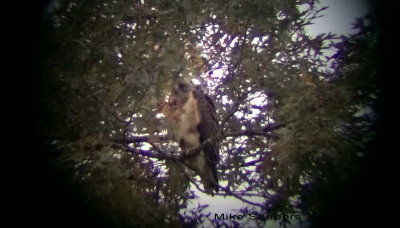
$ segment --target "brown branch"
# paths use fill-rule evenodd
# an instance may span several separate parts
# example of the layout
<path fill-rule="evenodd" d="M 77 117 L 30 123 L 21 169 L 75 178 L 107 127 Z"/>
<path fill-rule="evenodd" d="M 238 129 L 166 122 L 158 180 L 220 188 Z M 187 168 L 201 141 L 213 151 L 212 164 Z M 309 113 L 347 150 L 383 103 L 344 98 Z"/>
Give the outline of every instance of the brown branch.
<path fill-rule="evenodd" d="M 263 208 L 265 207 L 261 204 L 253 202 L 243 198 L 241 195 L 252 196 L 261 196 L 257 194 L 250 194 L 242 192 L 234 192 L 229 189 L 229 187 L 222 187 L 222 186 L 218 184 L 218 188 L 222 189 L 226 194 L 220 193 L 214 193 L 214 195 L 221 196 L 225 196 L 227 195 L 232 196 L 246 203 Z M 208 194 L 208 193 L 203 190 L 184 170 L 183 169 L 183 172 L 186 178 L 194 185 L 197 190 L 203 193 Z"/>
<path fill-rule="evenodd" d="M 242 104 L 244 100 L 245 100 L 247 96 L 250 92 L 246 92 L 240 95 L 240 96 L 238 95 L 237 99 L 233 105 L 228 112 L 228 114 L 223 120 L 220 125 L 220 129 L 218 133 L 219 134 L 221 134 L 223 129 L 225 125 L 230 119 L 236 113 L 239 108 L 240 104 Z"/>
<path fill-rule="evenodd" d="M 252 137 L 253 136 L 260 136 L 271 137 L 271 134 L 263 132 L 250 131 L 249 130 L 245 131 L 241 131 L 214 137 L 207 140 L 197 147 L 189 151 L 189 155 L 173 156 L 168 154 L 164 152 L 153 143 L 149 141 L 150 137 L 146 136 L 132 136 L 126 139 L 127 141 L 120 146 L 124 145 L 128 150 L 146 157 L 154 158 L 162 160 L 168 160 L 174 162 L 182 162 L 187 158 L 195 155 L 211 143 L 212 143 L 227 137 L 244 136 Z M 257 207 L 264 208 L 263 204 L 256 203 L 246 199 L 242 196 L 260 196 L 256 194 L 250 194 L 243 192 L 235 192 L 230 190 L 229 187 L 224 187 L 218 184 L 218 187 L 226 193 L 215 193 L 214 195 L 226 196 L 227 195 L 234 197 L 244 202 Z M 153 153 L 149 151 L 142 150 L 129 147 L 126 146 L 130 143 L 134 143 L 137 142 L 148 142 L 157 153 Z M 207 194 L 186 172 L 183 168 L 182 170 L 185 176 L 199 191 Z M 259 159 L 244 163 L 240 167 L 250 166 L 262 161 L 262 159 Z M 118 140 L 114 139 L 113 142 L 115 143 L 119 143 L 123 140 Z M 164 135 L 159 137 L 163 139 L 167 139 Z M 223 170 L 229 167 L 222 166 Z"/>
<path fill-rule="evenodd" d="M 245 131 L 241 131 L 225 134 L 223 137 L 223 138 L 228 137 L 234 137 L 245 136 L 250 137 L 259 136 L 263 136 L 271 138 L 277 138 L 277 136 L 270 133 L 257 131 L 249 130 L 243 130 Z"/>
<path fill-rule="evenodd" d="M 240 196 L 234 192 L 233 192 L 227 187 L 218 186 L 221 188 L 221 189 L 225 191 L 226 195 L 229 195 L 234 197 L 242 201 L 251 205 L 261 207 L 259 208 L 264 208 L 266 207 L 262 204 L 256 203 L 243 198 L 244 197 Z M 223 195 L 225 194 L 220 194 Z"/>
<path fill-rule="evenodd" d="M 196 147 L 188 151 L 188 153 L 183 155 L 182 154 L 178 161 L 183 161 L 198 154 L 201 151 L 207 147 L 213 144 L 217 143 L 223 139 L 229 137 L 234 137 L 245 136 L 250 137 L 259 136 L 270 137 L 274 137 L 276 138 L 278 136 L 275 136 L 270 133 L 247 130 L 244 130 L 246 131 L 242 131 L 225 134 L 221 136 L 217 136 L 210 138 L 206 140 Z"/>
<path fill-rule="evenodd" d="M 112 141 L 117 142 L 123 144 L 137 143 L 146 142 L 151 142 L 151 137 L 149 136 L 127 136 L 129 137 L 125 137 L 125 139 L 123 139 L 113 138 Z M 167 136 L 155 136 L 155 140 L 165 141 L 169 139 L 168 138 Z"/>
<path fill-rule="evenodd" d="M 248 130 L 244 130 L 246 131 L 241 131 L 229 133 L 225 134 L 221 136 L 217 136 L 210 138 L 206 140 L 198 146 L 190 150 L 189 150 L 187 154 L 180 155 L 176 155 L 172 156 L 164 152 L 160 149 L 153 143 L 151 141 L 149 136 L 130 136 L 123 139 L 111 139 L 112 142 L 121 144 L 125 146 L 129 151 L 136 152 L 144 156 L 155 158 L 162 160 L 167 160 L 177 162 L 182 162 L 187 159 L 196 155 L 201 151 L 212 144 L 217 143 L 223 139 L 229 137 L 236 137 L 245 136 L 250 137 L 261 136 L 271 138 L 275 138 L 278 137 L 270 133 Z M 152 145 L 153 149 L 158 153 L 152 153 L 148 151 L 133 149 L 127 145 L 133 143 L 140 143 L 142 142 L 146 142 Z M 156 140 L 165 141 L 168 139 L 166 136 L 157 136 Z M 242 164 L 244 168 L 244 166 L 249 166 L 253 165 L 251 162 Z"/>
<path fill-rule="evenodd" d="M 271 123 L 264 127 L 263 132 L 268 132 L 278 129 L 285 126 L 283 125 L 285 124 L 282 124 L 274 122 L 275 123 Z"/>
<path fill-rule="evenodd" d="M 141 155 L 146 157 L 155 158 L 159 160 L 166 160 L 174 162 L 179 162 L 179 158 L 180 157 L 176 156 L 169 155 L 165 153 L 153 153 L 149 151 L 133 148 L 129 148 L 128 151 L 130 151 L 134 153 L 137 153 Z"/>
<path fill-rule="evenodd" d="M 238 167 L 241 167 L 239 168 L 244 167 L 253 166 L 260 162 L 261 162 L 265 159 L 259 158 L 261 159 L 258 159 L 251 161 L 240 164 Z M 234 168 L 236 166 L 230 165 L 231 166 L 227 165 L 220 165 L 220 169 L 222 169 L 222 170 Z"/>

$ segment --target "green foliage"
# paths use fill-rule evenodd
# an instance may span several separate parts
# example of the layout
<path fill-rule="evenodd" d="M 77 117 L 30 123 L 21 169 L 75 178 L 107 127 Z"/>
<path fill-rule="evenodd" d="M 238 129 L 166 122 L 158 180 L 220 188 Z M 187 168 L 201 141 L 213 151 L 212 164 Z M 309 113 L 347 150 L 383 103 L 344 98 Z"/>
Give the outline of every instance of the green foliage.
<path fill-rule="evenodd" d="M 287 213 L 300 211 L 311 219 L 325 212 L 329 204 L 324 195 L 339 193 L 357 172 L 359 163 L 366 153 L 366 145 L 375 135 L 369 129 L 374 120 L 371 108 L 380 93 L 376 85 L 377 38 L 374 24 L 365 27 L 363 20 L 358 23 L 360 32 L 350 37 L 339 37 L 326 33 L 311 39 L 304 32 L 304 27 L 319 15 L 313 1 L 274 0 L 232 1 L 79 1 L 69 0 L 60 2 L 49 11 L 49 20 L 52 24 L 47 47 L 49 51 L 42 62 L 41 69 L 45 76 L 41 86 L 44 108 L 40 122 L 41 134 L 57 153 L 56 169 L 66 170 L 70 174 L 72 182 L 81 186 L 88 201 L 92 202 L 119 227 L 179 226 L 204 222 L 203 206 L 192 212 L 193 219 L 180 213 L 195 196 L 189 188 L 190 181 L 197 183 L 182 163 L 167 156 L 180 154 L 178 146 L 170 141 L 152 142 L 152 137 L 157 137 L 168 127 L 164 119 L 156 117 L 156 107 L 165 97 L 174 79 L 180 76 L 193 77 L 210 85 L 204 89 L 215 98 L 218 116 L 221 122 L 221 163 L 218 168 L 220 179 L 224 184 L 220 194 L 238 198 L 249 204 L 248 211 L 255 210 L 261 213 Z M 257 195 L 266 201 L 261 204 L 242 198 L 250 195 Z M 337 52 L 336 57 L 326 56 L 325 51 L 333 47 Z M 219 69 L 223 70 L 222 76 L 213 78 L 212 73 Z M 305 11 L 298 11 L 301 4 L 311 6 Z M 207 72 L 213 80 L 199 76 Z"/>

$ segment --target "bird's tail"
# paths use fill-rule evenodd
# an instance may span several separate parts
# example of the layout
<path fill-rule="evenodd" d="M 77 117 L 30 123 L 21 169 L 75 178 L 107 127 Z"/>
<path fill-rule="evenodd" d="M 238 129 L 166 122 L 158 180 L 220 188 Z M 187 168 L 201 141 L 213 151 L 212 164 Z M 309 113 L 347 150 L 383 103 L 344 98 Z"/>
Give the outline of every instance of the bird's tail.
<path fill-rule="evenodd" d="M 203 185 L 205 192 L 214 196 L 214 190 L 217 194 L 219 190 L 218 182 L 217 173 L 216 175 L 216 170 L 209 170 L 205 176 L 201 177 Z"/>
<path fill-rule="evenodd" d="M 199 155 L 190 158 L 185 161 L 188 167 L 192 169 L 197 172 L 197 173 L 200 177 L 204 187 L 205 193 L 213 195 L 214 190 L 217 194 L 219 189 L 218 184 L 218 178 L 217 174 L 216 165 L 210 161 L 206 159 L 205 159 L 203 155 Z"/>

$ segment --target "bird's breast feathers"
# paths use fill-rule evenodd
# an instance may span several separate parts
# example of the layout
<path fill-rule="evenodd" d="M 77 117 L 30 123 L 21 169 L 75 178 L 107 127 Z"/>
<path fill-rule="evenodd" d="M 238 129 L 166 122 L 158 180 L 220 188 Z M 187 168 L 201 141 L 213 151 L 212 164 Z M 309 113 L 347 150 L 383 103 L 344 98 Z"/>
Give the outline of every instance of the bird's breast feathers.
<path fill-rule="evenodd" d="M 181 107 L 181 111 L 177 117 L 174 121 L 175 122 L 174 131 L 174 137 L 178 142 L 183 139 L 185 143 L 189 148 L 193 148 L 200 144 L 200 135 L 197 127 L 201 120 L 200 115 L 197 104 L 197 100 L 192 96 L 190 96 L 186 103 Z"/>

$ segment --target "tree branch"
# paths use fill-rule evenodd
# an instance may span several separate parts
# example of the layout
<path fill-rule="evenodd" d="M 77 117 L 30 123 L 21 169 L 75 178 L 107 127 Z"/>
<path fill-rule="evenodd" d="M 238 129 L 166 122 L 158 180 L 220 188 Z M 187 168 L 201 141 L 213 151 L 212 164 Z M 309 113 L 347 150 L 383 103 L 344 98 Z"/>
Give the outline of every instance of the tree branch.
<path fill-rule="evenodd" d="M 223 129 L 225 125 L 229 120 L 237 111 L 239 107 L 243 102 L 249 93 L 250 92 L 246 92 L 242 94 L 237 98 L 237 99 L 233 105 L 230 109 L 228 113 L 229 113 L 223 120 L 220 125 L 220 129 L 218 133 L 219 134 L 221 134 Z"/>
<path fill-rule="evenodd" d="M 242 201 L 251 205 L 259 207 L 263 209 L 264 208 L 266 207 L 262 204 L 256 203 L 243 198 L 244 197 L 240 196 L 237 194 L 233 192 L 227 187 L 218 186 L 223 190 L 224 190 L 226 194 L 234 197 Z M 216 194 L 219 195 L 221 194 Z M 222 193 L 221 195 L 223 195 Z"/>
<path fill-rule="evenodd" d="M 258 136 L 271 137 L 275 137 L 271 133 L 255 131 L 249 130 L 228 133 L 221 136 L 216 136 L 205 141 L 203 143 L 189 151 L 188 155 L 170 155 L 161 150 L 160 148 L 151 141 L 149 136 L 132 136 L 125 138 L 125 142 L 120 139 L 113 139 L 113 143 L 118 143 L 124 145 L 128 151 L 139 154 L 146 157 L 155 158 L 161 160 L 168 160 L 174 162 L 178 162 L 183 163 L 184 160 L 190 157 L 197 155 L 199 152 L 212 143 L 216 143 L 216 142 L 228 137 L 235 137 L 244 136 L 251 137 Z M 235 192 L 230 190 L 229 187 L 224 187 L 219 185 L 217 186 L 225 192 L 223 193 L 215 193 L 215 195 L 225 196 L 228 195 L 236 198 L 244 202 L 257 207 L 264 208 L 263 204 L 253 202 L 242 197 L 248 194 L 244 192 Z M 155 152 L 148 151 L 134 148 L 128 146 L 128 144 L 133 143 L 139 143 L 141 142 L 146 142 L 150 144 Z M 201 192 L 206 193 L 184 170 L 182 170 L 187 179 Z M 258 159 L 241 164 L 240 167 L 253 166 L 264 159 Z M 168 138 L 165 136 L 158 136 L 160 140 L 165 140 Z M 229 169 L 229 166 L 221 166 L 221 169 Z M 250 196 L 258 196 L 255 194 L 251 194 Z"/>
<path fill-rule="evenodd" d="M 279 124 L 281 123 L 273 122 L 275 123 L 271 123 L 264 127 L 263 132 L 268 132 L 278 129 L 285 126 L 283 125 L 285 124 Z"/>
<path fill-rule="evenodd" d="M 213 137 L 206 140 L 198 146 L 188 151 L 188 153 L 183 155 L 177 156 L 173 156 L 169 155 L 158 148 L 155 144 L 151 142 L 150 136 L 131 136 L 124 139 L 112 139 L 113 142 L 119 143 L 124 145 L 129 148 L 128 144 L 135 143 L 146 142 L 152 145 L 152 146 L 157 153 L 157 155 L 149 152 L 143 153 L 143 151 L 139 151 L 142 155 L 161 159 L 165 159 L 177 162 L 183 162 L 184 160 L 194 156 L 207 147 L 222 140 L 223 139 L 229 137 L 233 137 L 248 136 L 246 137 L 262 136 L 272 138 L 277 138 L 277 136 L 267 132 L 261 131 L 246 130 L 242 131 L 234 132 L 218 136 Z M 165 136 L 157 136 L 156 140 L 166 141 L 168 138 Z M 252 164 L 250 163 L 245 166 L 249 166 Z"/>
<path fill-rule="evenodd" d="M 253 166 L 260 162 L 261 162 L 265 159 L 259 158 L 261 159 L 257 159 L 249 162 L 244 163 L 239 165 L 239 167 L 244 167 Z M 236 166 L 230 165 L 231 166 L 225 165 L 220 165 L 220 169 L 222 169 L 222 170 L 234 168 Z"/>
<path fill-rule="evenodd" d="M 264 208 L 264 205 L 257 203 L 253 202 L 243 198 L 244 197 L 240 196 L 247 193 L 241 192 L 233 192 L 228 188 L 230 187 L 222 187 L 222 186 L 218 184 L 218 187 L 223 190 L 226 194 L 220 193 L 214 193 L 214 195 L 225 196 L 227 195 L 232 196 L 246 203 L 250 204 L 254 206 L 257 206 L 261 208 Z M 203 193 L 208 194 L 208 193 L 203 190 L 187 173 L 183 171 L 183 172 L 185 176 L 196 188 L 198 190 Z M 252 194 L 246 194 L 249 196 L 258 196 L 260 195 Z"/>

